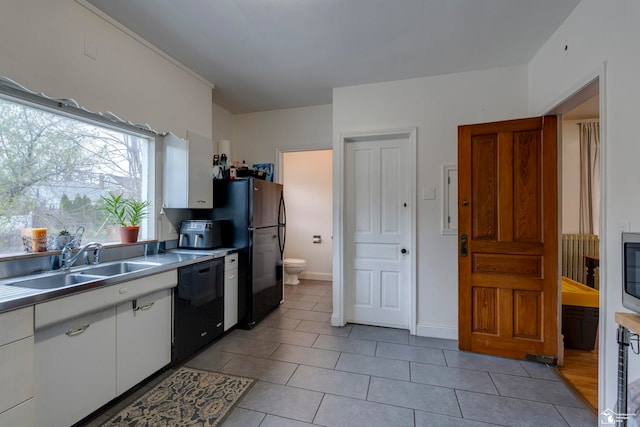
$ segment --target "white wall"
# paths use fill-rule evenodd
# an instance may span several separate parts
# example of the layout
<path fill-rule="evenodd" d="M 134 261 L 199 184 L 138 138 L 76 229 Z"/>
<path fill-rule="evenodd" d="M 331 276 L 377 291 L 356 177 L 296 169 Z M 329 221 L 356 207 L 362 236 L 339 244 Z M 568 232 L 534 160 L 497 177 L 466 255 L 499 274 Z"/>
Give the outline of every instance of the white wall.
<path fill-rule="evenodd" d="M 306 260 L 306 270 L 299 276 L 304 279 L 321 280 L 332 280 L 332 274 L 332 168 L 332 150 L 315 150 L 309 151 L 284 152 L 283 171 L 284 192 L 287 210 L 287 230 L 285 252 L 285 258 L 300 258 Z M 322 243 L 313 243 L 313 235 L 322 235 Z"/>
<path fill-rule="evenodd" d="M 0 73 L 31 89 L 54 97 L 73 98 L 83 106 L 94 111 L 109 111 L 126 120 L 136 123 L 147 123 L 158 131 L 170 131 L 184 138 L 187 130 L 203 135 L 211 135 L 211 87 L 152 51 L 73 0 L 4 0 L 0 9 Z M 94 42 L 95 60 L 84 54 L 85 38 Z"/>
<path fill-rule="evenodd" d="M 281 171 L 278 170 L 280 159 L 277 158 L 277 149 L 287 150 L 294 149 L 328 149 L 332 147 L 332 105 L 321 105 L 317 106 L 275 110 L 262 112 L 234 115 L 234 139 L 232 143 L 233 160 L 245 160 L 250 165 L 254 163 L 274 163 L 276 167 L 276 181 Z"/>
<path fill-rule="evenodd" d="M 216 150 L 218 141 L 224 139 L 230 141 L 231 145 L 231 153 L 224 153 L 233 156 L 234 126 L 234 115 L 223 108 L 214 103 L 212 107 L 213 121 L 213 131 L 214 151 L 220 155 L 220 150 Z"/>
<path fill-rule="evenodd" d="M 602 175 L 604 181 L 601 223 L 600 281 L 601 297 L 599 400 L 599 410 L 614 408 L 616 397 L 616 366 L 617 352 L 614 313 L 623 310 L 621 304 L 621 250 L 617 223 L 630 221 L 632 231 L 640 231 L 640 193 L 638 189 L 640 149 L 637 127 L 637 101 L 640 97 L 640 57 L 638 53 L 640 2 L 627 0 L 606 3 L 599 0 L 582 0 L 574 11 L 529 63 L 530 84 L 529 90 L 531 113 L 542 114 L 568 96 L 579 87 L 606 69 L 601 79 L 601 123 L 603 164 Z M 630 354 L 630 380 L 640 377 L 640 358 Z M 563 55 L 563 46 L 565 39 L 569 45 L 568 53 Z"/>
<path fill-rule="evenodd" d="M 366 131 L 418 127 L 417 184 L 418 197 L 417 218 L 417 288 L 418 298 L 417 305 L 418 335 L 457 339 L 457 235 L 441 235 L 442 195 L 441 164 L 457 164 L 457 129 L 459 125 L 523 117 L 527 116 L 527 67 L 509 67 L 496 69 L 333 89 L 334 164 L 342 164 L 337 160 L 340 154 L 336 148 L 342 132 Z M 422 200 L 422 191 L 436 188 L 437 200 Z"/>

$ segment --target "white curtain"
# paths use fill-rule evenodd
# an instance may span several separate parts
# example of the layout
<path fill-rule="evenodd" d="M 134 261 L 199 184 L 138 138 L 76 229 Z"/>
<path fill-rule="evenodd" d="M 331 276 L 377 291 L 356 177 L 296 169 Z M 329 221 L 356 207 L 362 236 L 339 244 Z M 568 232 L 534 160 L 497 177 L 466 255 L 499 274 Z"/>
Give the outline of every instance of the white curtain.
<path fill-rule="evenodd" d="M 600 133 L 599 122 L 586 122 L 578 124 L 580 128 L 580 207 L 579 230 L 580 234 L 599 234 L 600 204 Z"/>

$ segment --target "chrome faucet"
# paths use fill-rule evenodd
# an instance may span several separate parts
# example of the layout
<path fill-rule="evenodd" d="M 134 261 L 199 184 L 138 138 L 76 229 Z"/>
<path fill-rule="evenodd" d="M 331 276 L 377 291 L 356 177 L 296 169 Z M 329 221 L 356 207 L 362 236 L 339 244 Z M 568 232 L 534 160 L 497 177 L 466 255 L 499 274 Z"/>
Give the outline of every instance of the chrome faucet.
<path fill-rule="evenodd" d="M 94 247 L 94 257 L 93 264 L 98 264 L 99 262 L 101 252 L 103 248 L 103 245 L 97 242 L 90 242 L 81 247 L 75 255 L 71 256 L 74 243 L 70 242 L 62 248 L 61 257 L 61 269 L 69 269 L 82 253 L 85 253 L 85 256 L 87 256 L 85 252 L 89 247 Z M 88 265 L 88 256 L 85 261 Z"/>

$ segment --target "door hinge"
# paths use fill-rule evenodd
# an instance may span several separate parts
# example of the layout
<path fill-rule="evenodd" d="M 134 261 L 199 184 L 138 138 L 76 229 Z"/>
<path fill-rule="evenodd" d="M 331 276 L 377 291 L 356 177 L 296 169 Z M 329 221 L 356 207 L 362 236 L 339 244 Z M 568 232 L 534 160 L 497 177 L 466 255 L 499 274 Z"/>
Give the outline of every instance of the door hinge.
<path fill-rule="evenodd" d="M 526 354 L 525 359 L 529 361 L 532 361 L 549 365 L 554 366 L 558 365 L 557 364 L 557 357 L 548 356 L 532 354 Z"/>

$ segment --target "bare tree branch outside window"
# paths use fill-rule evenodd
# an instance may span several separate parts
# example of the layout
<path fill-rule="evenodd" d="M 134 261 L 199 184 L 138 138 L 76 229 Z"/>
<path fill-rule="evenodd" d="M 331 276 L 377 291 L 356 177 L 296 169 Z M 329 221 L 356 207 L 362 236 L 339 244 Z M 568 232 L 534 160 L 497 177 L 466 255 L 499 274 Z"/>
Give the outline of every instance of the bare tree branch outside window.
<path fill-rule="evenodd" d="M 115 240 L 109 233 L 104 212 L 99 209 L 102 195 L 115 191 L 142 199 L 143 150 L 148 142 L 147 138 L 111 129 L 0 98 L 0 253 L 11 253 L 23 250 L 19 232 L 26 227 L 46 227 L 50 236 L 65 230 L 73 232 L 79 227 L 85 227 L 85 236 L 92 240 L 105 241 Z"/>

